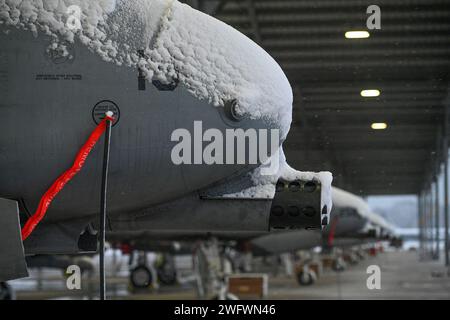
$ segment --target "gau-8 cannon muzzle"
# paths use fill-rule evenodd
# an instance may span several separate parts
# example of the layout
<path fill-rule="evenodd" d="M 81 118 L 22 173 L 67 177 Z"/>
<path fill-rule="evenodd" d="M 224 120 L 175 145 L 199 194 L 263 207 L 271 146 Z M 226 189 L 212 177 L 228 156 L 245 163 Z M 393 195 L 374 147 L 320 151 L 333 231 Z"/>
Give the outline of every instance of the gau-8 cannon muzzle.
<path fill-rule="evenodd" d="M 298 180 L 288 181 L 283 179 L 279 179 L 276 185 L 276 191 L 275 196 L 272 202 L 269 225 L 271 229 L 298 229 L 302 228 L 309 229 L 318 229 L 328 224 L 327 206 L 321 207 L 321 186 L 320 182 L 311 180 Z"/>

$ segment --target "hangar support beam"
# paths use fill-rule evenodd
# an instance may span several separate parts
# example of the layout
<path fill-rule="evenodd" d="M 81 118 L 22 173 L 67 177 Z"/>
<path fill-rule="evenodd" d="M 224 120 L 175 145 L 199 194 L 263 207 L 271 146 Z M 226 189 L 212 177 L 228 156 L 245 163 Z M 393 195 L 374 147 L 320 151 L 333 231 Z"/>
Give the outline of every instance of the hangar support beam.
<path fill-rule="evenodd" d="M 440 234 L 439 230 L 440 226 L 440 219 L 439 215 L 440 215 L 439 203 L 440 199 L 439 194 L 439 182 L 438 175 L 436 175 L 434 184 L 435 186 L 435 253 L 434 258 L 439 261 L 440 253 Z"/>
<path fill-rule="evenodd" d="M 424 241 L 423 214 L 423 191 L 420 191 L 417 196 L 418 202 L 417 200 L 418 206 L 418 218 L 419 238 L 419 256 L 421 260 L 423 256 L 424 246 Z"/>
<path fill-rule="evenodd" d="M 440 217 L 441 213 L 440 204 L 440 191 L 441 191 L 439 186 L 440 182 L 440 176 L 442 171 L 441 162 L 443 159 L 443 145 L 442 141 L 443 131 L 442 127 L 439 127 L 438 131 L 438 135 L 436 140 L 437 144 L 434 178 L 435 190 L 435 259 L 439 261 L 440 255 L 440 243 L 441 239 L 440 232 L 440 224 L 441 226 Z"/>
<path fill-rule="evenodd" d="M 448 185 L 449 181 L 448 172 L 448 145 L 449 123 L 448 125 L 449 117 L 449 102 L 447 101 L 444 106 L 444 135 L 443 144 L 444 166 L 444 225 L 445 233 L 444 235 L 445 265 L 449 267 L 449 233 L 448 235 L 449 229 L 449 203 L 448 199 L 449 195 L 449 189 Z"/>

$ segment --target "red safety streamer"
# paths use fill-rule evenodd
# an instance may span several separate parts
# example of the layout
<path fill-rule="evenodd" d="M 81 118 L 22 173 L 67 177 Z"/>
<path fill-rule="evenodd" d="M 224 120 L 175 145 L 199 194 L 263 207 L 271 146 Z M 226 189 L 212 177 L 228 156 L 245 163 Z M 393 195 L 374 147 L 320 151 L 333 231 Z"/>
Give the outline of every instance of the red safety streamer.
<path fill-rule="evenodd" d="M 335 236 L 335 233 L 338 221 L 338 217 L 336 216 L 332 221 L 332 223 L 330 227 L 330 230 L 328 238 L 328 246 L 330 246 L 330 248 L 333 244 Z"/>
<path fill-rule="evenodd" d="M 35 228 L 44 217 L 50 205 L 54 198 L 64 187 L 82 168 L 89 154 L 106 129 L 106 122 L 115 120 L 113 118 L 107 115 L 98 125 L 91 134 L 88 139 L 79 151 L 72 166 L 55 180 L 51 186 L 42 197 L 36 211 L 28 220 L 22 230 L 22 240 L 24 240 L 32 233 Z"/>

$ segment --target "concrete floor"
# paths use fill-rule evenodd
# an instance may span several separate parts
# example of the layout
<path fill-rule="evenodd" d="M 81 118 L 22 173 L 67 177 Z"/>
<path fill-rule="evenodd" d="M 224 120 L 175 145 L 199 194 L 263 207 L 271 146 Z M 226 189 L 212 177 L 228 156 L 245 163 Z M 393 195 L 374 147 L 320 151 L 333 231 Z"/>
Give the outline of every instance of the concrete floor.
<path fill-rule="evenodd" d="M 388 252 L 365 260 L 343 272 L 338 273 L 330 271 L 325 272 L 319 279 L 315 285 L 308 287 L 300 287 L 291 279 L 276 278 L 271 280 L 269 299 L 276 299 L 450 299 L 450 279 L 442 262 L 419 262 L 416 252 Z M 369 276 L 366 272 L 369 265 L 378 265 L 381 270 L 381 290 L 369 290 L 366 283 Z"/>
<path fill-rule="evenodd" d="M 416 252 L 387 252 L 374 257 L 368 258 L 340 273 L 329 270 L 325 271 L 314 285 L 306 287 L 299 286 L 294 278 L 285 276 L 270 277 L 268 299 L 450 299 L 450 278 L 443 266 L 443 263 L 434 261 L 420 262 Z M 110 299 L 193 299 L 197 298 L 195 289 L 190 285 L 163 287 L 156 291 L 152 290 L 137 294 L 128 294 L 128 278 L 108 279 L 108 295 Z M 32 286 L 23 286 L 17 290 L 17 299 L 89 299 L 88 290 L 80 291 L 70 291 L 64 288 L 64 280 L 56 278 L 52 280 L 48 279 L 42 284 L 42 290 L 37 290 Z M 369 265 L 378 265 L 381 270 L 381 290 L 368 290 L 366 283 L 368 276 L 366 270 Z M 92 286 L 96 288 L 95 282 Z"/>

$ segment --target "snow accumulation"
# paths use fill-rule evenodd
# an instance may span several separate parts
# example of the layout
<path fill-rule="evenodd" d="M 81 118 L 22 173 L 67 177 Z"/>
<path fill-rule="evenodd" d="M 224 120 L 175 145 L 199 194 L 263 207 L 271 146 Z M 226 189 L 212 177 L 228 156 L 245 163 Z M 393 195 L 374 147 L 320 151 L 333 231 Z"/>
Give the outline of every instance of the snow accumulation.
<path fill-rule="evenodd" d="M 332 197 L 333 205 L 337 207 L 351 207 L 357 210 L 360 215 L 365 218 L 373 224 L 384 228 L 388 230 L 393 231 L 394 229 L 385 219 L 371 210 L 367 202 L 360 197 L 338 188 L 334 187 L 332 189 Z"/>
<path fill-rule="evenodd" d="M 235 198 L 249 198 L 272 199 L 275 195 L 275 186 L 279 178 L 281 178 L 287 181 L 302 180 L 310 181 L 311 180 L 320 182 L 321 186 L 321 207 L 327 205 L 328 215 L 331 211 L 333 203 L 332 198 L 332 188 L 331 186 L 333 178 L 331 172 L 307 172 L 297 171 L 288 165 L 282 147 L 280 147 L 278 160 L 279 162 L 278 170 L 273 174 L 263 174 L 264 167 L 260 167 L 250 173 L 249 173 L 253 186 L 236 193 L 224 195 L 224 197 Z M 269 161 L 276 161 L 273 156 Z"/>
<path fill-rule="evenodd" d="M 363 217 L 367 217 L 371 210 L 369 206 L 366 201 L 365 201 L 360 197 L 339 188 L 333 187 L 333 194 L 332 198 L 334 206 L 339 207 L 350 207 L 356 209 Z"/>
<path fill-rule="evenodd" d="M 207 100 L 215 106 L 223 106 L 226 101 L 234 99 L 238 101 L 238 112 L 254 118 L 266 118 L 281 125 L 281 138 L 286 136 L 290 126 L 292 114 L 292 90 L 285 75 L 277 63 L 260 47 L 241 33 L 224 23 L 177 1 L 171 0 L 0 0 L 0 24 L 29 30 L 36 35 L 40 32 L 52 37 L 55 42 L 73 42 L 77 40 L 98 54 L 106 61 L 113 62 L 120 65 L 139 66 L 149 79 L 156 79 L 167 82 L 171 82 L 176 79 L 198 98 Z M 77 19 L 80 23 L 79 28 L 75 27 Z M 137 50 L 143 50 L 144 54 L 138 54 Z"/>

